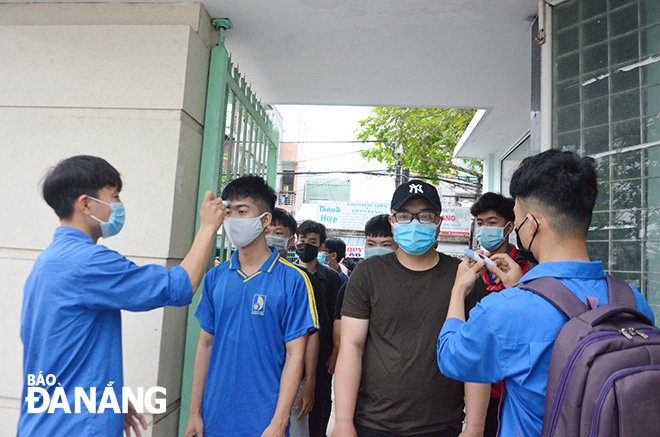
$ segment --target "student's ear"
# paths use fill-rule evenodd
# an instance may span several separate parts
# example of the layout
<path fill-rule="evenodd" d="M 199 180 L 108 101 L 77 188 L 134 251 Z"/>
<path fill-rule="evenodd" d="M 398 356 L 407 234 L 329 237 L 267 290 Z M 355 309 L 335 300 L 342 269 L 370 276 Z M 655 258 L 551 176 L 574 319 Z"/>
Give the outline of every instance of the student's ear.
<path fill-rule="evenodd" d="M 505 226 L 504 230 L 505 236 L 505 238 L 511 235 L 514 231 L 515 226 L 515 222 L 513 221 L 509 221 Z"/>
<path fill-rule="evenodd" d="M 287 241 L 287 249 L 288 249 L 293 246 L 295 247 L 296 243 L 296 237 L 295 235 L 291 235 Z"/>
<path fill-rule="evenodd" d="M 272 213 L 268 212 L 267 211 L 261 219 L 261 222 L 265 230 L 271 223 L 272 219 Z"/>
<path fill-rule="evenodd" d="M 533 233 L 537 232 L 539 225 L 539 214 L 530 212 L 526 216 L 530 225 L 530 228 L 532 232 Z M 540 215 L 541 219 L 543 219 L 542 215 L 541 217 Z"/>
<path fill-rule="evenodd" d="M 83 194 L 74 200 L 73 206 L 74 214 L 77 213 L 79 214 L 90 215 L 92 214 L 89 206 L 92 201 L 87 194 Z"/>

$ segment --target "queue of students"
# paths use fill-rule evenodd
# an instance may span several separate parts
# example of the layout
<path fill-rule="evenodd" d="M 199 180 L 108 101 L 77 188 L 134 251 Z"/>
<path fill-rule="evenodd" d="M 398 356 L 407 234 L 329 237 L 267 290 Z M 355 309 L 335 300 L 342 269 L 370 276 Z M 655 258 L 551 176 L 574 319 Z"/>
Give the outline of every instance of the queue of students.
<path fill-rule="evenodd" d="M 24 375 L 54 374 L 71 393 L 76 386 L 103 390 L 109 380 L 122 387 L 121 310 L 144 311 L 167 305 L 188 305 L 203 276 L 215 234 L 222 224 L 236 249 L 230 260 L 206 272 L 200 305 L 195 314 L 201 326 L 194 367 L 192 398 L 185 436 L 325 436 L 332 405 L 331 388 L 333 372 L 336 416 L 332 436 L 396 437 L 401 436 L 535 436 L 541 433 L 547 377 L 554 337 L 567 319 L 549 302 L 517 285 L 536 278 L 555 277 L 582 301 L 595 294 L 601 304 L 607 303 L 607 287 L 602 262 L 588 259 L 586 238 L 597 193 L 594 161 L 570 152 L 548 151 L 524 160 L 511 179 L 512 200 L 494 193 L 485 194 L 472 206 L 480 246 L 495 264 L 468 259 L 459 260 L 436 251 L 435 244 L 440 230 L 442 208 L 436 187 L 415 179 L 395 188 L 390 215 L 376 216 L 365 225 L 365 258 L 347 278 L 339 263 L 346 253 L 342 242 L 327 238 L 322 224 L 308 221 L 298 226 L 292 216 L 275 206 L 276 195 L 261 177 L 244 176 L 229 183 L 218 198 L 208 192 L 200 209 L 202 224 L 187 258 L 177 267 L 139 266 L 96 243 L 121 231 L 124 219 L 119 172 L 100 157 L 78 156 L 62 161 L 48 173 L 43 186 L 44 198 L 61 220 L 51 245 L 38 257 L 25 285 L 21 329 L 24 346 Z M 106 435 L 137 434 L 145 419 L 133 410 L 125 415 L 110 411 L 101 414 L 29 413 L 23 403 L 17 435 Z M 653 314 L 643 296 L 634 289 L 637 309 L 653 320 Z M 286 252 L 294 246 L 299 263 L 287 262 Z M 515 231 L 518 248 L 508 241 Z"/>

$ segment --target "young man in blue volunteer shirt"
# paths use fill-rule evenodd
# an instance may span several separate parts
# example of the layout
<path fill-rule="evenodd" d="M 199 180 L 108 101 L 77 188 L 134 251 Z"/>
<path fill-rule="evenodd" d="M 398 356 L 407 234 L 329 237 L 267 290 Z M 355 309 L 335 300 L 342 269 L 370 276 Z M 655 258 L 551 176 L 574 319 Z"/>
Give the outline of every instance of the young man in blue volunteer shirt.
<path fill-rule="evenodd" d="M 434 247 L 441 223 L 441 206 L 437 188 L 416 179 L 398 186 L 392 198 L 390 222 L 399 250 L 395 253 L 372 257 L 361 262 L 353 272 L 347 286 L 342 311 L 340 349 L 335 371 L 336 418 L 332 437 L 355 436 L 367 437 L 428 436 L 457 437 L 463 430 L 464 406 L 467 413 L 467 426 L 463 436 L 482 436 L 490 385 L 464 383 L 446 378 L 437 368 L 434 345 L 447 313 L 450 297 L 450 285 L 454 279 L 459 261 L 436 251 Z M 467 295 L 465 305 L 469 310 L 485 293 L 485 286 L 473 283 L 475 291 Z"/>
<path fill-rule="evenodd" d="M 309 437 L 309 414 L 315 402 L 315 391 L 317 366 L 319 351 L 319 335 L 327 335 L 332 332 L 331 326 L 332 322 L 322 297 L 319 284 L 314 275 L 301 265 L 295 265 L 306 274 L 313 288 L 320 328 L 320 332 L 313 333 L 308 338 L 305 354 L 304 376 L 291 413 L 290 426 L 290 437 Z M 266 240 L 269 247 L 275 247 L 283 258 L 286 258 L 289 248 L 295 246 L 295 236 L 298 224 L 291 214 L 280 208 L 274 208 L 272 220 L 266 231 Z"/>
<path fill-rule="evenodd" d="M 210 255 L 212 241 L 225 215 L 223 202 L 208 191 L 200 209 L 201 225 L 190 251 L 180 265 L 170 269 L 157 265 L 137 266 L 118 253 L 96 244 L 99 238 L 108 238 L 118 233 L 124 224 L 124 209 L 119 196 L 123 183 L 116 169 L 103 159 L 91 156 L 76 156 L 62 161 L 48 172 L 43 185 L 43 197 L 59 217 L 61 226 L 56 230 L 53 241 L 38 257 L 25 284 L 21 322 L 21 336 L 24 346 L 24 388 L 17 436 L 63 436 L 86 435 L 121 436 L 123 429 L 130 435 L 130 427 L 139 435 L 138 420 L 146 428 L 146 421 L 129 405 L 129 414 L 119 414 L 108 408 L 102 413 L 98 411 L 105 388 L 110 385 L 117 388 L 115 395 L 120 406 L 123 382 L 121 332 L 121 310 L 144 311 L 168 305 L 179 306 L 188 305 L 203 276 Z M 29 403 L 38 408 L 44 403 L 42 398 L 35 403 L 27 397 L 30 375 L 54 375 L 57 383 L 45 387 L 52 402 L 56 387 L 63 387 L 72 413 L 67 414 L 63 408 L 56 408 L 54 412 L 30 413 Z M 92 414 L 84 405 L 79 413 L 74 412 L 74 390 L 80 386 L 88 396 L 96 389 L 96 413 Z"/>
<path fill-rule="evenodd" d="M 470 211 L 476 222 L 476 236 L 480 246 L 486 250 L 494 261 L 499 262 L 503 266 L 509 266 L 508 261 L 515 265 L 515 269 L 520 270 L 520 276 L 528 271 L 527 261 L 520 256 L 515 245 L 509 243 L 509 236 L 513 232 L 515 217 L 513 208 L 515 203 L 512 199 L 493 192 L 486 192 L 471 206 Z M 486 419 L 484 437 L 495 437 L 499 426 L 498 417 L 499 405 L 503 388 L 503 381 L 491 384 L 491 398 L 488 408 Z M 482 278 L 487 287 L 488 293 L 498 292 L 506 288 L 505 284 L 495 275 L 488 271 L 484 271 Z"/>
<path fill-rule="evenodd" d="M 483 260 L 476 263 L 466 258 L 460 265 L 453 289 L 449 313 L 438 340 L 437 350 L 439 368 L 447 376 L 465 381 L 482 382 L 504 381 L 506 389 L 502 405 L 500 436 L 539 436 L 542 428 L 547 380 L 554 339 L 567 318 L 549 302 L 534 293 L 514 287 L 487 296 L 470 313 L 470 319 L 465 323 L 463 298 L 484 269 Z M 539 263 L 519 280 L 524 283 L 545 276 L 555 277 L 585 303 L 587 295 L 597 297 L 602 305 L 608 301 L 605 273 L 601 261 L 590 261 L 587 251 L 586 239 L 597 194 L 596 172 L 593 159 L 581 157 L 575 153 L 552 150 L 525 159 L 512 176 L 510 191 L 515 200 L 515 218 L 518 247 L 530 259 Z M 653 320 L 653 314 L 648 304 L 638 291 L 634 290 L 638 309 Z M 507 277 L 500 269 L 488 266 L 489 270 L 501 277 Z"/>
<path fill-rule="evenodd" d="M 202 297 L 195 315 L 199 320 L 201 327 L 194 368 L 189 421 L 184 435 L 209 437 L 232 436 L 284 436 L 287 432 L 292 405 L 300 384 L 308 334 L 314 333 L 319 327 L 312 287 L 303 272 L 281 257 L 277 249 L 268 247 L 264 231 L 271 221 L 276 195 L 261 177 L 245 176 L 228 183 L 221 196 L 233 203 L 228 207 L 224 228 L 233 245 L 238 248 L 230 260 L 214 268 L 206 275 Z"/>

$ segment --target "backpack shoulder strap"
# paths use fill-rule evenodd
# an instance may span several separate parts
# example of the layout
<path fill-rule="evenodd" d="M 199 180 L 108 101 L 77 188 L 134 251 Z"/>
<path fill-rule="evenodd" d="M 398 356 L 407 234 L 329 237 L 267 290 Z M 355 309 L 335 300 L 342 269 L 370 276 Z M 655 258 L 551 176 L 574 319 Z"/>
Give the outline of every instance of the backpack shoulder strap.
<path fill-rule="evenodd" d="M 531 281 L 517 287 L 518 288 L 530 291 L 542 297 L 548 301 L 568 317 L 573 318 L 587 311 L 587 306 L 574 294 L 558 280 L 553 277 L 543 277 Z"/>
<path fill-rule="evenodd" d="M 608 274 L 606 277 L 608 289 L 608 297 L 609 303 L 617 304 L 636 309 L 637 307 L 635 296 L 630 285 L 623 281 Z"/>

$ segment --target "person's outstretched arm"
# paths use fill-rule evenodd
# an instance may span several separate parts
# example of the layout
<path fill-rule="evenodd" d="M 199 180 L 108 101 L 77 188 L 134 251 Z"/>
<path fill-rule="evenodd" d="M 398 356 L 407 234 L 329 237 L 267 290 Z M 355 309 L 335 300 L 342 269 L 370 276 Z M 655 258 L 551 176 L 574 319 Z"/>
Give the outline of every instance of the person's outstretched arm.
<path fill-rule="evenodd" d="M 207 268 L 211 253 L 211 246 L 219 228 L 223 222 L 226 214 L 225 206 L 221 198 L 216 198 L 212 191 L 207 191 L 200 209 L 200 226 L 189 252 L 180 264 L 187 272 L 191 283 L 194 294 L 201 282 Z"/>
<path fill-rule="evenodd" d="M 332 433 L 332 437 L 357 436 L 353 421 L 361 378 L 362 368 L 362 358 L 368 330 L 369 319 L 359 319 L 346 316 L 342 316 L 341 323 L 341 341 L 335 371 L 335 386 L 336 414 L 335 427 Z"/>

